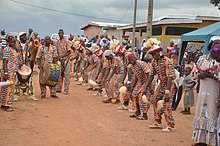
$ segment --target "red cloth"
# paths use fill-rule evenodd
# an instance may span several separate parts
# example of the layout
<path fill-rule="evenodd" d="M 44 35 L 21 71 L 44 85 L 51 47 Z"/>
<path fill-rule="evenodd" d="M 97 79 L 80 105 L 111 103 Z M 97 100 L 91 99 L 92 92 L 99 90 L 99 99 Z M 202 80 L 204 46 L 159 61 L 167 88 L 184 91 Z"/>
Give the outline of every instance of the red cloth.
<path fill-rule="evenodd" d="M 126 55 L 126 56 L 128 59 L 131 58 L 135 58 L 137 60 L 138 59 L 134 53 L 132 52 L 128 52 Z"/>
<path fill-rule="evenodd" d="M 167 56 L 170 57 L 171 55 L 171 50 L 174 49 L 174 46 L 171 46 L 167 47 Z"/>
<path fill-rule="evenodd" d="M 162 51 L 164 49 L 162 47 L 157 45 L 153 45 L 151 49 L 149 50 L 149 54 L 153 54 L 153 53 Z"/>

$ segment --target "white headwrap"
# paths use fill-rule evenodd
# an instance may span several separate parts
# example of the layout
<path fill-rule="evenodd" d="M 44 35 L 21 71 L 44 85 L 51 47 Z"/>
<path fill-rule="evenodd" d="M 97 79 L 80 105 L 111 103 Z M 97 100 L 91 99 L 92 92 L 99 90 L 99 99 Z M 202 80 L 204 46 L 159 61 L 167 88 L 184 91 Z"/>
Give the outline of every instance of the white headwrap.
<path fill-rule="evenodd" d="M 107 50 L 104 52 L 104 56 L 108 56 L 112 55 L 115 56 L 113 52 L 111 51 L 113 50 Z"/>
<path fill-rule="evenodd" d="M 210 42 L 217 40 L 220 40 L 220 36 L 213 36 L 212 38 L 211 36 Z"/>

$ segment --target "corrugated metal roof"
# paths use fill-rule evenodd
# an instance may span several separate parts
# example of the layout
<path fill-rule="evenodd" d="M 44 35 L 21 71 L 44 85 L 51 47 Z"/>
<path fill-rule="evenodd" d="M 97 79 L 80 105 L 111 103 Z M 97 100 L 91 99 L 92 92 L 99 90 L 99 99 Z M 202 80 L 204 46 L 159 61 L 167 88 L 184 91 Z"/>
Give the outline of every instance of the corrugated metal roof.
<path fill-rule="evenodd" d="M 184 19 L 199 20 L 207 20 L 220 21 L 220 17 L 212 16 L 207 16 L 193 15 L 178 14 L 173 14 L 175 15 L 169 15 L 161 17 L 152 21 L 156 22 L 154 21 L 159 21 L 167 19 L 167 20 L 176 19 L 174 20 L 180 19 Z"/>
<path fill-rule="evenodd" d="M 153 27 L 155 25 L 170 24 L 174 24 L 191 23 L 202 23 L 203 20 L 207 20 L 220 21 L 220 17 L 208 16 L 204 16 L 188 15 L 166 15 L 168 16 L 164 16 L 157 19 L 153 20 L 153 25 L 152 23 Z M 118 30 L 127 29 L 131 29 L 133 26 L 134 25 L 130 24 L 125 26 L 120 26 L 117 28 Z M 136 27 L 143 27 L 147 26 L 147 22 L 140 22 L 142 23 L 138 23 L 137 22 Z"/>
<path fill-rule="evenodd" d="M 207 20 L 220 21 L 220 17 L 210 16 L 199 16 L 199 14 L 196 18 L 196 19 Z"/>
<path fill-rule="evenodd" d="M 173 15 L 169 15 L 161 17 L 157 19 L 153 20 L 153 24 L 152 25 L 172 24 L 192 23 L 202 23 L 203 20 L 207 20 L 220 21 L 220 17 L 211 16 L 207 16 L 191 15 L 184 15 L 186 14 L 180 15 L 182 14 L 176 15 L 177 14 Z M 90 25 L 96 26 L 105 27 L 117 28 L 118 30 L 127 29 L 131 29 L 133 26 L 133 24 L 127 24 L 115 23 L 101 22 L 91 21 L 81 27 L 81 31 Z M 136 27 L 142 27 L 147 26 L 147 22 L 141 22 L 136 24 Z"/>
<path fill-rule="evenodd" d="M 110 27 L 114 28 L 115 26 L 115 28 L 119 26 L 124 26 L 129 24 L 114 23 L 100 22 L 93 21 L 89 21 L 89 22 L 81 27 L 81 30 L 85 29 L 86 27 L 90 25 L 104 27 Z"/>
<path fill-rule="evenodd" d="M 169 15 L 160 17 L 152 21 L 160 21 L 166 19 L 196 19 L 196 15 L 192 15 L 180 14 L 177 14 L 173 15 Z"/>

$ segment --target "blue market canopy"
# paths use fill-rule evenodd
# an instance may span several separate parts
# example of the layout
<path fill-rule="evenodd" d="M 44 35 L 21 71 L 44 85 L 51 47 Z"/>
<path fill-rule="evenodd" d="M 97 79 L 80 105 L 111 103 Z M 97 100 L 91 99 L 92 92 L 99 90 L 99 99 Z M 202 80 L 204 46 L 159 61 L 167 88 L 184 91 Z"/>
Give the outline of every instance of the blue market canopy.
<path fill-rule="evenodd" d="M 206 54 L 208 54 L 207 46 L 208 46 L 210 38 L 213 36 L 220 35 L 220 22 L 216 22 L 218 23 L 215 23 L 200 29 L 187 33 L 186 33 L 182 35 L 182 40 L 181 38 L 182 43 L 180 52 L 179 57 L 179 65 L 181 61 L 185 52 L 188 42 L 203 42 L 205 43 L 204 47 L 205 49 L 203 53 Z"/>

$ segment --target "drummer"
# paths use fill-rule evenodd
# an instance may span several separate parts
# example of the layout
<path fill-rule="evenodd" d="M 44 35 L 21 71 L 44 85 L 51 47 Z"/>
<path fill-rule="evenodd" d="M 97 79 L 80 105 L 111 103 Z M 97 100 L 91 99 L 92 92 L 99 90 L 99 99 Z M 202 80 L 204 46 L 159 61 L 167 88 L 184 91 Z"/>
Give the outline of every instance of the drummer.
<path fill-rule="evenodd" d="M 30 45 L 28 40 L 27 33 L 25 32 L 20 32 L 19 35 L 20 40 L 20 44 L 19 44 L 15 47 L 17 47 L 17 52 L 18 50 L 20 61 L 21 59 L 19 66 L 21 67 L 22 65 L 26 65 L 32 69 L 33 72 L 34 63 L 32 54 L 30 49 Z M 32 80 L 32 75 L 27 82 L 27 90 L 24 90 L 24 95 L 28 95 L 28 93 L 30 93 L 30 97 L 27 97 L 33 100 L 37 100 L 37 98 L 35 98 L 34 93 L 33 83 Z M 17 90 L 16 88 L 15 94 L 19 96 L 20 96 L 20 83 L 17 83 L 16 86 Z"/>
<path fill-rule="evenodd" d="M 47 62 L 48 64 L 57 62 L 58 58 L 58 55 L 56 47 L 53 45 L 51 45 L 51 40 L 49 36 L 46 36 L 44 40 L 45 40 L 45 44 L 42 46 L 41 46 L 37 56 L 38 68 L 41 69 L 42 69 L 44 63 Z M 44 99 L 46 96 L 46 85 L 44 85 L 40 83 L 41 94 L 41 98 Z M 55 98 L 59 98 L 56 94 L 56 92 L 55 87 L 49 87 L 50 89 L 50 93 L 51 97 Z"/>
<path fill-rule="evenodd" d="M 32 33 L 35 35 L 31 38 L 30 45 L 31 51 L 33 55 L 34 58 L 33 59 L 34 63 L 36 63 L 36 57 L 38 50 L 39 52 L 40 42 L 40 37 L 39 37 L 37 32 Z"/>
<path fill-rule="evenodd" d="M 63 81 L 64 79 L 64 94 L 67 95 L 69 91 L 70 77 L 70 60 L 71 48 L 70 43 L 67 42 L 69 41 L 64 38 L 64 32 L 61 28 L 58 32 L 59 38 L 59 40 L 57 40 L 57 44 L 56 42 L 58 53 L 59 59 L 61 63 L 61 75 L 59 81 L 57 92 L 61 92 L 62 91 Z"/>

